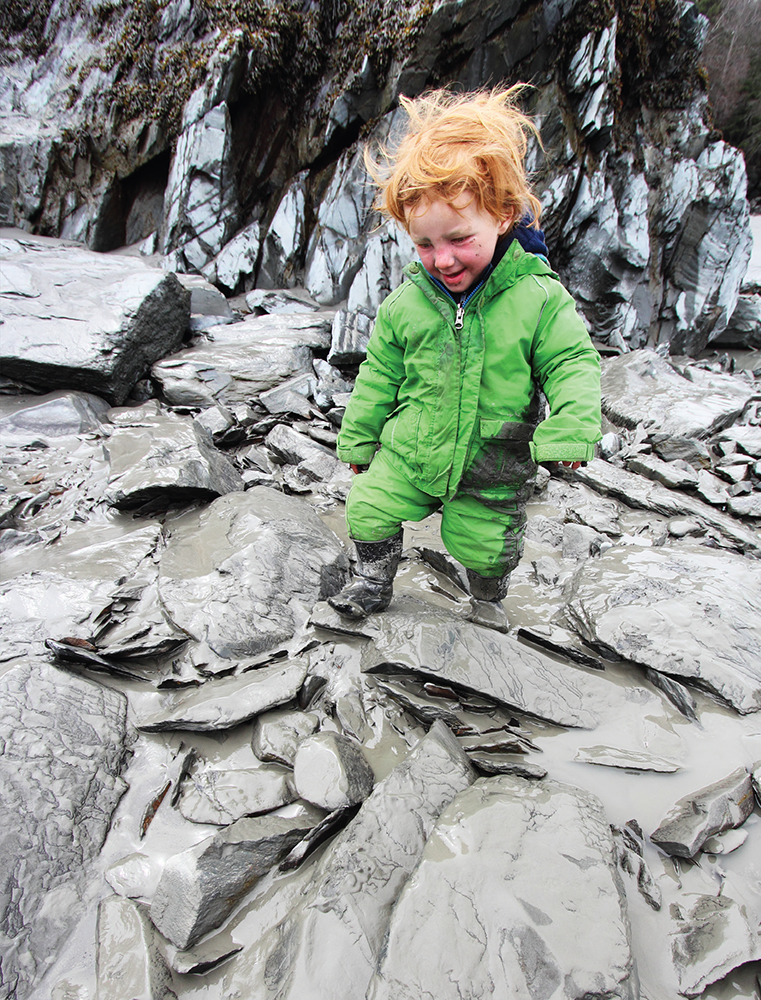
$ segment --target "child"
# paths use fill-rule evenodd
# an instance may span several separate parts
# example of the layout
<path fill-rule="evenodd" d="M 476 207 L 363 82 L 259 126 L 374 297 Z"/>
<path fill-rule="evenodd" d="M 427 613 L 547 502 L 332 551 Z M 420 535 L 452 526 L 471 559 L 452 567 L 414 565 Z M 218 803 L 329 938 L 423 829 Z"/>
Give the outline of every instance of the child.
<path fill-rule="evenodd" d="M 405 135 L 392 153 L 384 149 L 385 169 L 366 156 L 367 166 L 380 189 L 378 209 L 408 230 L 421 260 L 404 269 L 408 279 L 383 302 L 338 437 L 338 455 L 358 473 L 347 500 L 347 524 L 358 555 L 355 579 L 328 602 L 343 615 L 359 617 L 388 608 L 402 548 L 402 522 L 419 520 L 441 508 L 441 536 L 446 549 L 465 566 L 471 591 L 469 619 L 507 632 L 503 605 L 510 573 L 521 559 L 526 501 L 531 494 L 537 463 L 560 461 L 573 467 L 592 458 L 600 433 L 600 361 L 573 301 L 543 257 L 525 250 L 527 230 L 518 228 L 528 211 L 536 231 L 542 207 L 528 187 L 524 165 L 528 133 L 538 134 L 534 124 L 515 107 L 518 87 L 459 95 L 439 90 L 413 101 L 401 98 L 408 117 Z M 543 395 L 549 404 L 549 416 L 542 421 Z"/>

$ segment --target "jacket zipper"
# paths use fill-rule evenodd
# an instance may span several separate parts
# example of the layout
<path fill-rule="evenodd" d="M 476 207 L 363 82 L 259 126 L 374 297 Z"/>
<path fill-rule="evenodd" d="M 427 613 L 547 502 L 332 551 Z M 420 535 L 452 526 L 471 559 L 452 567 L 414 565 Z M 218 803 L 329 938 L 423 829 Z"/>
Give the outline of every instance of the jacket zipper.
<path fill-rule="evenodd" d="M 454 326 L 455 330 L 462 330 L 464 323 L 464 311 L 468 303 L 473 297 L 483 286 L 486 282 L 493 268 L 489 267 L 486 273 L 479 282 L 465 297 L 461 297 L 459 301 L 455 299 L 451 292 L 447 289 L 445 285 L 426 271 L 429 277 L 456 305 L 456 310 Z"/>

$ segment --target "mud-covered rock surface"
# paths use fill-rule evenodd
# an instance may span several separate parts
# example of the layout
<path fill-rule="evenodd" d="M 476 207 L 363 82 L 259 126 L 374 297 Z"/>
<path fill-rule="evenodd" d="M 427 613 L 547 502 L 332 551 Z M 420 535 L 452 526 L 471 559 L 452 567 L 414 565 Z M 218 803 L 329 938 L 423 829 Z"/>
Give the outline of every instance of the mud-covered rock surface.
<path fill-rule="evenodd" d="M 761 358 L 749 351 L 692 359 L 650 349 L 603 356 L 604 434 L 597 459 L 576 470 L 538 470 L 524 552 L 504 603 L 511 628 L 506 636 L 468 621 L 465 571 L 442 549 L 436 515 L 405 528 L 404 553 L 390 609 L 360 622 L 343 619 L 325 601 L 349 579 L 352 555 L 342 518 L 351 475 L 335 457 L 335 438 L 356 372 L 356 356 L 335 352 L 336 310 L 308 307 L 304 291 L 259 297 L 255 312 L 195 276 L 182 349 L 170 345 L 116 407 L 97 368 L 85 365 L 75 387 L 31 386 L 8 378 L 0 402 L 0 609 L 1 785 L 3 798 L 0 995 L 11 1000 L 242 998 L 535 997 L 739 1000 L 756 996 L 759 971 L 761 718 Z M 108 259 L 129 279 L 135 263 L 118 253 Z M 129 337 L 113 350 L 133 351 Z"/>

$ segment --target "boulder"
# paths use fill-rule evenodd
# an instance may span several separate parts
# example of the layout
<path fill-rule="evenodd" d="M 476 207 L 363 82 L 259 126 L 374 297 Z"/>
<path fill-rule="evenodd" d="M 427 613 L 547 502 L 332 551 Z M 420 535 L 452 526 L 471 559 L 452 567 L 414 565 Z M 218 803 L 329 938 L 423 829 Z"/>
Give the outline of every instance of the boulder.
<path fill-rule="evenodd" d="M 330 812 L 362 803 L 372 791 L 374 783 L 373 772 L 359 744 L 346 736 L 327 731 L 307 737 L 301 742 L 295 755 L 293 777 L 295 788 L 303 799 Z"/>
<path fill-rule="evenodd" d="M 135 258 L 99 255 L 83 249 L 26 236 L 15 238 L 6 236 L 0 240 L 3 328 L 0 362 L 4 375 L 43 390 L 72 389 L 95 393 L 115 404 L 124 403 L 135 385 L 158 359 L 178 349 L 188 324 L 190 295 L 174 274 L 162 272 Z"/>

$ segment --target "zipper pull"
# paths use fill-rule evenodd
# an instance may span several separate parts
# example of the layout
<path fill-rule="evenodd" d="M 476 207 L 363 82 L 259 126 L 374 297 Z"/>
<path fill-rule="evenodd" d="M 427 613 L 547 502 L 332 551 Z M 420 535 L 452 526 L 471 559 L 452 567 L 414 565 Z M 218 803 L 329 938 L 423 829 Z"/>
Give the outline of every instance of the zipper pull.
<path fill-rule="evenodd" d="M 461 300 L 457 305 L 456 315 L 455 320 L 455 329 L 460 331 L 463 327 L 464 321 L 464 306 Z"/>

